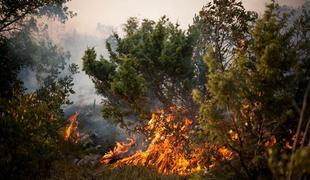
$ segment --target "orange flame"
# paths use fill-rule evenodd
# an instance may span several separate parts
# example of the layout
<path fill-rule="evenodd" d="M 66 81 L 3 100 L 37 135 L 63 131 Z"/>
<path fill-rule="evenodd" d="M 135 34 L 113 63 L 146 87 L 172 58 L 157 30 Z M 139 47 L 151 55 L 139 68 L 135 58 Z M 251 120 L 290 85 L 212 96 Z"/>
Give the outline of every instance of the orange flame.
<path fill-rule="evenodd" d="M 65 136 L 64 138 L 67 142 L 70 138 L 71 137 L 74 141 L 76 144 L 79 138 L 79 133 L 77 127 L 78 129 L 78 120 L 77 122 L 78 113 L 76 112 L 74 113 L 70 116 L 68 120 L 70 123 L 68 127 L 67 127 L 65 131 Z"/>
<path fill-rule="evenodd" d="M 222 155 L 222 159 L 224 159 L 229 160 L 233 158 L 233 152 L 228 149 L 224 147 L 220 147 L 218 150 L 218 152 Z"/>
<path fill-rule="evenodd" d="M 126 165 L 134 165 L 151 167 L 155 167 L 159 173 L 170 174 L 188 175 L 188 174 L 202 170 L 205 170 L 214 165 L 209 163 L 209 159 L 203 156 L 206 154 L 207 149 L 203 147 L 195 148 L 189 146 L 189 136 L 188 138 L 190 127 L 193 122 L 188 118 L 180 116 L 185 110 L 175 107 L 171 107 L 168 113 L 165 114 L 163 110 L 157 112 L 152 114 L 152 118 L 144 129 L 147 131 L 152 132 L 153 135 L 149 144 L 145 151 L 140 150 L 129 156 L 128 152 L 135 142 L 132 138 L 128 143 L 117 143 L 117 144 L 113 151 L 110 151 L 103 156 L 101 160 L 102 164 L 110 164 L 112 160 L 117 160 L 112 167 L 118 167 Z M 232 157 L 232 152 L 225 148 L 222 148 L 218 153 L 223 156 Z M 126 155 L 129 157 L 124 157 Z"/>
<path fill-rule="evenodd" d="M 117 141 L 116 146 L 115 148 L 104 155 L 101 160 L 102 163 L 107 164 L 111 162 L 109 161 L 112 161 L 114 157 L 118 157 L 121 158 L 122 156 L 122 155 L 126 154 L 135 143 L 135 141 L 136 140 L 128 138 L 130 139 L 126 139 L 130 142 L 126 143 L 122 143 L 118 142 Z"/>

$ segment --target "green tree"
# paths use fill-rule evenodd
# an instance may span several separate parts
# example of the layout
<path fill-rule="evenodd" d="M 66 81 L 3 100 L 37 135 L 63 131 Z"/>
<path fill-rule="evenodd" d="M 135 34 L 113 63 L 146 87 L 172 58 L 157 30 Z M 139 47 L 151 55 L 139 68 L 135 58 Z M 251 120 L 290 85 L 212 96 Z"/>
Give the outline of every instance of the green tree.
<path fill-rule="evenodd" d="M 278 5 L 273 2 L 267 6 L 265 13 L 256 23 L 252 30 L 248 45 L 238 49 L 233 55 L 233 60 L 223 73 L 222 63 L 217 60 L 217 54 L 214 49 L 210 49 L 205 58 L 208 69 L 208 79 L 207 84 L 209 97 L 204 100 L 197 98 L 197 102 L 200 103 L 200 120 L 210 141 L 230 149 L 236 156 L 232 160 L 222 161 L 223 165 L 213 171 L 219 177 L 225 169 L 229 171 L 229 176 L 237 178 L 269 178 L 272 172 L 275 177 L 281 178 L 272 167 L 268 169 L 273 162 L 267 162 L 268 156 L 267 150 L 270 148 L 274 154 L 282 155 L 291 154 L 291 149 L 285 145 L 291 143 L 291 139 L 297 130 L 297 125 L 301 115 L 301 107 L 305 108 L 302 116 L 309 117 L 309 107 L 302 105 L 309 100 L 306 89 L 309 82 L 309 25 L 309 12 L 304 8 L 302 15 L 291 15 L 281 12 Z M 296 177 L 302 177 L 308 170 L 304 163 L 297 163 L 295 167 L 289 167 L 294 169 Z M 307 120 L 301 124 L 303 133 L 307 131 L 306 126 Z M 302 155 L 298 154 L 299 158 L 309 154 L 307 149 Z M 297 134 L 297 142 L 301 142 Z M 295 162 L 304 162 L 300 159 Z M 288 176 L 284 173 L 282 177 Z M 303 146 L 299 143 L 298 146 Z"/>
<path fill-rule="evenodd" d="M 246 11 L 241 2 L 242 1 L 230 0 L 216 0 L 209 3 L 203 7 L 199 14 L 194 16 L 193 25 L 190 26 L 188 30 L 194 41 L 194 46 L 192 58 L 195 69 L 195 91 L 200 93 L 201 96 L 207 96 L 207 90 L 206 82 L 208 78 L 206 65 L 203 61 L 203 58 L 208 50 L 212 49 L 216 60 L 221 64 L 222 71 L 225 71 L 233 61 L 234 55 L 241 47 L 246 45 L 250 39 L 250 30 L 257 18 L 257 14 L 252 11 Z"/>
<path fill-rule="evenodd" d="M 193 72 L 193 65 L 191 60 L 192 50 L 192 38 L 177 26 L 169 22 L 168 18 L 164 17 L 157 22 L 144 19 L 140 25 L 136 18 L 130 18 L 125 25 L 124 30 L 126 34 L 124 38 L 120 38 L 117 34 L 114 34 L 114 45 L 107 42 L 107 47 L 110 57 L 108 60 L 101 56 L 98 61 L 94 48 L 90 48 L 86 50 L 83 58 L 83 68 L 88 75 L 90 75 L 96 86 L 97 91 L 104 96 L 104 116 L 112 118 L 118 122 L 124 122 L 122 118 L 131 115 L 144 119 L 149 116 L 149 111 L 155 107 L 166 107 L 174 104 L 180 106 L 184 106 L 191 107 L 193 104 L 191 100 L 191 95 Z"/>
<path fill-rule="evenodd" d="M 212 47 L 216 59 L 221 65 L 223 71 L 229 66 L 234 57 L 235 52 L 240 48 L 241 41 L 245 41 L 249 40 L 250 36 L 250 30 L 254 23 L 257 17 L 256 13 L 252 11 L 246 11 L 242 4 L 242 2 L 237 0 L 214 0 L 212 3 L 210 2 L 205 6 L 201 10 L 198 17 L 195 18 L 194 24 L 192 28 L 196 26 L 200 27 L 202 24 L 200 36 L 198 44 L 204 45 L 203 49 L 205 53 L 208 47 Z"/>

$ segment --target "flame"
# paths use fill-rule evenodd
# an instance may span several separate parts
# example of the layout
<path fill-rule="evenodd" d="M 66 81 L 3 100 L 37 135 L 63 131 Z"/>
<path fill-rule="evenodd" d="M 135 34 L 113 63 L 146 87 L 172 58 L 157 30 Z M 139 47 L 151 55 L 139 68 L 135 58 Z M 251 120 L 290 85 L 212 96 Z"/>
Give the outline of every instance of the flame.
<path fill-rule="evenodd" d="M 116 146 L 115 148 L 104 155 L 101 160 L 102 163 L 107 164 L 111 162 L 109 161 L 112 161 L 114 157 L 120 157 L 128 152 L 133 145 L 135 144 L 135 140 L 131 138 L 127 139 L 128 141 L 128 143 L 122 143 L 118 142 L 117 141 Z"/>
<path fill-rule="evenodd" d="M 78 120 L 77 122 L 78 113 L 76 112 L 74 113 L 70 116 L 68 120 L 70 123 L 68 127 L 67 127 L 65 131 L 65 135 L 64 139 L 67 141 L 71 138 L 73 139 L 76 144 L 79 138 L 79 133 L 77 127 L 78 129 Z"/>
<path fill-rule="evenodd" d="M 218 152 L 222 155 L 222 159 L 229 160 L 231 160 L 233 157 L 233 152 L 228 149 L 225 147 L 220 147 L 218 150 Z"/>
<path fill-rule="evenodd" d="M 194 172 L 205 170 L 215 165 L 209 163 L 210 158 L 204 157 L 208 150 L 204 146 L 196 147 L 191 146 L 189 140 L 189 131 L 193 121 L 186 117 L 180 116 L 184 113 L 183 109 L 176 107 L 171 107 L 166 113 L 162 110 L 152 114 L 151 118 L 144 130 L 152 133 L 151 141 L 145 151 L 139 150 L 130 156 L 128 152 L 135 142 L 132 138 L 128 143 L 117 143 L 115 148 L 104 155 L 100 161 L 104 164 L 110 164 L 113 160 L 117 160 L 113 165 L 113 167 L 120 167 L 126 165 L 131 165 L 153 167 L 157 169 L 159 173 L 168 174 L 172 174 L 187 175 Z M 232 157 L 232 152 L 223 147 L 218 153 L 224 157 L 224 159 Z"/>

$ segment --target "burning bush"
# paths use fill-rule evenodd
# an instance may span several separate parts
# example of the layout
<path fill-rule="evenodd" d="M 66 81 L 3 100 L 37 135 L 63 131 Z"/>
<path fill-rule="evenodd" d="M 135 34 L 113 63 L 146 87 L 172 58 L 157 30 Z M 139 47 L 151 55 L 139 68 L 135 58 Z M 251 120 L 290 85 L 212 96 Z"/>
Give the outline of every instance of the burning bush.
<path fill-rule="evenodd" d="M 186 113 L 184 109 L 173 106 L 168 111 L 162 110 L 152 114 L 152 118 L 144 128 L 150 135 L 147 139 L 149 142 L 146 150 L 137 150 L 134 154 L 130 154 L 130 149 L 136 142 L 131 138 L 128 143 L 118 143 L 114 149 L 103 156 L 101 161 L 104 165 L 116 161 L 113 165 L 113 167 L 120 167 L 126 165 L 133 165 L 151 167 L 155 167 L 159 173 L 170 174 L 188 175 L 188 174 L 202 170 L 206 170 L 214 165 L 211 161 L 211 156 L 207 157 L 205 156 L 211 148 L 204 145 L 196 145 L 190 144 L 189 131 L 193 122 L 189 118 L 182 116 Z M 223 146 L 218 149 L 219 154 L 225 158 L 231 158 L 233 153 Z M 217 149 L 214 145 L 213 150 Z"/>

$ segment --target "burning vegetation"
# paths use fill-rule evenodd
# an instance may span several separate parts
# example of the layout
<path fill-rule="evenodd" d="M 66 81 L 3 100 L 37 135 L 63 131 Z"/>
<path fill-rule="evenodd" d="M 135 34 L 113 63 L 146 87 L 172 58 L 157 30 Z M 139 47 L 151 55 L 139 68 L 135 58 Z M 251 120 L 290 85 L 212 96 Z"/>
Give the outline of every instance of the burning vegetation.
<path fill-rule="evenodd" d="M 206 156 L 211 149 L 215 150 L 217 149 L 220 156 L 224 159 L 230 159 L 234 154 L 228 149 L 224 147 L 220 147 L 203 145 L 194 145 L 190 140 L 190 131 L 193 121 L 182 115 L 186 113 L 184 109 L 176 107 L 170 107 L 168 111 L 160 110 L 152 114 L 152 117 L 148 123 L 143 129 L 151 136 L 147 138 L 149 142 L 145 150 L 138 150 L 132 154 L 131 149 L 137 142 L 133 139 L 129 139 L 127 143 L 117 143 L 115 148 L 104 155 L 100 161 L 104 164 L 109 164 L 113 163 L 112 167 L 120 167 L 126 165 L 153 167 L 157 169 L 159 173 L 168 174 L 172 174 L 187 175 L 202 170 L 207 170 L 215 165 L 210 161 L 213 157 Z"/>
<path fill-rule="evenodd" d="M 0 154 L 6 156 L 0 156 L 0 179 L 98 179 L 136 179 L 160 179 L 165 176 L 200 179 L 310 179 L 310 60 L 310 1 L 305 2 L 303 6 L 294 8 L 281 6 L 273 0 L 267 4 L 263 14 L 246 10 L 241 0 L 214 0 L 206 4 L 193 19 L 192 25 L 185 29 L 165 16 L 156 21 L 131 17 L 125 24 L 121 34 L 114 33 L 106 39 L 106 54 L 98 56 L 95 47 L 87 48 L 84 53 L 82 70 L 89 76 L 102 100 L 102 117 L 119 125 L 127 131 L 136 122 L 138 135 L 114 145 L 116 135 L 108 131 L 107 142 L 97 136 L 92 125 L 85 125 L 84 120 L 93 120 L 93 114 L 82 112 L 78 122 L 78 113 L 74 113 L 66 120 L 64 107 L 71 104 L 71 98 L 75 88 L 73 75 L 78 73 L 78 65 L 68 64 L 70 55 L 51 40 L 45 24 L 45 18 L 54 17 L 65 20 L 74 15 L 64 4 L 71 0 L 29 1 L 14 1 L 2 0 L 0 8 L 0 74 Z M 127 121 L 127 117 L 136 117 L 137 122 Z M 159 105 L 165 108 L 149 114 Z M 148 175 L 154 171 L 155 176 Z"/>
<path fill-rule="evenodd" d="M 69 122 L 69 124 L 65 130 L 65 135 L 64 139 L 67 141 L 71 140 L 70 139 L 74 142 L 77 143 L 77 142 L 79 138 L 78 123 L 77 119 L 78 115 L 78 113 L 76 112 L 74 113 L 70 116 L 68 120 Z"/>

